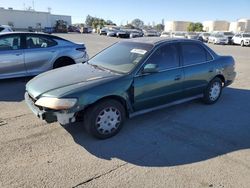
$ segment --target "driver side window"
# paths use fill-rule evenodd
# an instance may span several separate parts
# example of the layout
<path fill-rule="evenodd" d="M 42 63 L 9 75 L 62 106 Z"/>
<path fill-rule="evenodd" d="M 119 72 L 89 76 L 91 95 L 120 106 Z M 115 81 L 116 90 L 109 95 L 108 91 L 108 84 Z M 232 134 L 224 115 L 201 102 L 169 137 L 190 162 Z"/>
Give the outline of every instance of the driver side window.
<path fill-rule="evenodd" d="M 158 71 L 162 71 L 168 69 L 179 67 L 179 59 L 177 46 L 172 44 L 168 44 L 160 47 L 154 52 L 153 53 L 148 60 L 147 59 L 146 65 L 149 64 L 155 64 L 157 65 L 157 69 Z"/>

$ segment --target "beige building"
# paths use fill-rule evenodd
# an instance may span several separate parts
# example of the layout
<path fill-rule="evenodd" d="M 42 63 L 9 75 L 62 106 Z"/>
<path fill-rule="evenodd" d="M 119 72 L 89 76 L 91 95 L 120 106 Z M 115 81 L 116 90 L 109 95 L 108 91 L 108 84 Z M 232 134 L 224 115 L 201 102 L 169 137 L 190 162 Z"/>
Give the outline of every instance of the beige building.
<path fill-rule="evenodd" d="M 203 24 L 203 30 L 208 32 L 219 31 L 228 31 L 229 29 L 229 27 L 230 23 L 226 21 L 221 20 L 218 20 L 214 21 L 204 21 Z"/>
<path fill-rule="evenodd" d="M 165 24 L 165 30 L 166 32 L 179 31 L 187 31 L 187 29 L 189 25 L 192 22 L 186 21 L 166 21 Z"/>
<path fill-rule="evenodd" d="M 234 33 L 241 32 L 250 32 L 250 19 L 239 19 L 239 20 L 235 22 L 231 22 L 230 25 L 229 31 L 236 32 Z"/>
<path fill-rule="evenodd" d="M 61 15 L 56 15 L 52 14 L 49 12 L 40 12 L 32 10 L 14 10 L 11 8 L 6 9 L 4 8 L 0 8 L 0 25 L 8 25 L 14 28 L 15 29 L 26 29 L 30 27 L 34 28 L 35 29 L 42 29 L 46 27 L 54 27 L 56 23 L 57 20 L 62 20 L 66 21 L 68 25 L 71 25 L 71 16 Z"/>

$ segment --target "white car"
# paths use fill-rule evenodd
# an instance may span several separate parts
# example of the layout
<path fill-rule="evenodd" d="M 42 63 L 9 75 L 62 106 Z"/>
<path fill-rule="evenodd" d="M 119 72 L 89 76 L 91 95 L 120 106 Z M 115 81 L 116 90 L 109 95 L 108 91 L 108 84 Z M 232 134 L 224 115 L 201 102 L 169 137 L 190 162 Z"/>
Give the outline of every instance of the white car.
<path fill-rule="evenodd" d="M 239 34 L 236 34 L 232 39 L 233 43 L 235 44 L 239 44 L 243 47 L 244 46 L 250 46 L 250 33 L 243 33 Z"/>
<path fill-rule="evenodd" d="M 0 25 L 0 33 L 3 32 L 13 32 L 13 31 L 10 26 L 6 25 Z"/>
<path fill-rule="evenodd" d="M 171 33 L 169 32 L 162 32 L 160 36 L 161 37 L 165 37 L 170 38 L 171 37 Z"/>
<path fill-rule="evenodd" d="M 229 42 L 228 37 L 222 34 L 218 33 L 215 33 L 211 35 L 208 37 L 208 43 L 219 44 L 228 44 Z"/>
<path fill-rule="evenodd" d="M 172 37 L 175 38 L 186 38 L 186 33 L 182 32 L 177 32 L 173 34 Z"/>

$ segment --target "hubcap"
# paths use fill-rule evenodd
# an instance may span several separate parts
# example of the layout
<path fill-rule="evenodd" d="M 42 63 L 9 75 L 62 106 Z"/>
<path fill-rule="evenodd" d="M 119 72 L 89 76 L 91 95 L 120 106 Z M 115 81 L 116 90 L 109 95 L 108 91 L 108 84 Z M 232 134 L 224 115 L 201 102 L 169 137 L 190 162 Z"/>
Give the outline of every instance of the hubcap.
<path fill-rule="evenodd" d="M 215 84 L 214 82 L 212 86 L 211 86 L 209 94 L 210 100 L 214 101 L 219 97 L 221 90 L 221 86 L 219 82 L 215 82 Z"/>
<path fill-rule="evenodd" d="M 121 114 L 119 110 L 113 107 L 109 107 L 102 110 L 97 117 L 96 122 L 96 126 L 99 133 L 104 134 L 109 134 L 113 132 L 119 127 L 121 120 Z"/>

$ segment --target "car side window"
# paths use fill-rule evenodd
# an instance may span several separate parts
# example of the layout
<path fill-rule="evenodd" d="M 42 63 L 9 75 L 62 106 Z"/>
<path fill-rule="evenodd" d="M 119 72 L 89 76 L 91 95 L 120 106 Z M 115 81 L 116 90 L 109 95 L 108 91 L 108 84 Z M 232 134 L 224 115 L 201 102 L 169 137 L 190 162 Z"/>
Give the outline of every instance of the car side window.
<path fill-rule="evenodd" d="M 181 45 L 182 47 L 183 65 L 185 66 L 200 63 L 205 62 L 209 59 L 211 60 L 212 58 L 210 54 L 200 45 L 198 44 L 188 43 L 184 43 Z M 208 56 L 210 55 L 210 57 Z"/>
<path fill-rule="evenodd" d="M 11 50 L 17 50 L 21 48 L 21 40 L 20 36 L 14 35 L 12 36 L 4 36 L 0 38 L 0 51 Z"/>
<path fill-rule="evenodd" d="M 175 45 L 167 44 L 169 45 L 165 45 L 159 48 L 154 52 L 153 53 L 147 61 L 146 64 L 156 64 L 157 66 L 158 71 L 165 70 L 167 69 L 179 67 L 179 59 L 177 46 Z"/>
<path fill-rule="evenodd" d="M 27 36 L 26 39 L 26 45 L 28 49 L 39 48 L 44 48 L 51 47 L 56 45 L 56 42 L 51 39 L 47 38 L 48 37 L 38 36 Z"/>

